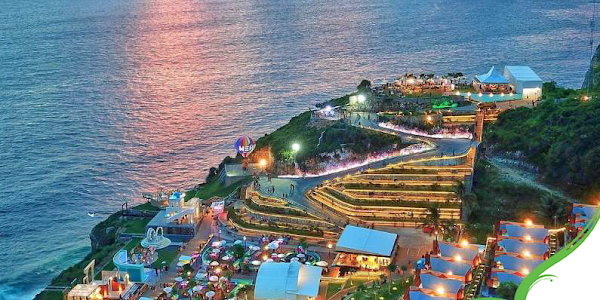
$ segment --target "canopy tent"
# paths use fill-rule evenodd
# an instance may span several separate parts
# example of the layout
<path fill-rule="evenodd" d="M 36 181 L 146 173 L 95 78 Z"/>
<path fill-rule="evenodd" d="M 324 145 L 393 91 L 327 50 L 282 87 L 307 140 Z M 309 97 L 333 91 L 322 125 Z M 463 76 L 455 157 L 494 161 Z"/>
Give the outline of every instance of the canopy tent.
<path fill-rule="evenodd" d="M 479 252 L 479 247 L 472 245 L 463 246 L 455 243 L 439 242 L 440 252 L 443 257 L 447 257 L 452 258 L 458 255 L 460 255 L 462 259 L 472 262 Z"/>
<path fill-rule="evenodd" d="M 471 269 L 471 262 L 467 262 L 463 260 L 462 262 L 458 262 L 451 260 L 453 259 L 445 258 L 431 257 L 431 270 L 443 273 L 447 273 L 450 271 L 455 275 L 466 276 L 467 272 Z"/>
<path fill-rule="evenodd" d="M 307 299 L 310 297 L 316 297 L 318 293 L 322 270 L 320 267 L 304 265 L 296 262 L 288 263 L 274 263 L 261 264 L 257 274 L 254 295 L 255 299 L 271 299 L 275 300 L 282 299 L 288 300 Z"/>
<path fill-rule="evenodd" d="M 512 237 L 519 237 L 523 238 L 529 236 L 534 240 L 544 240 L 548 235 L 548 230 L 541 225 L 527 225 L 522 223 L 510 222 L 505 222 L 500 222 L 499 229 L 500 235 Z"/>
<path fill-rule="evenodd" d="M 408 294 L 408 300 L 451 300 L 456 299 L 456 297 L 452 298 L 444 297 L 446 296 L 437 295 L 435 291 L 429 289 L 425 289 L 412 286 L 411 286 L 409 291 Z"/>
<path fill-rule="evenodd" d="M 504 76 L 507 78 L 511 77 L 518 81 L 533 82 L 537 82 L 541 84 L 543 82 L 541 78 L 528 66 L 505 66 L 504 71 Z"/>
<path fill-rule="evenodd" d="M 517 285 L 519 285 L 526 275 L 522 273 L 509 270 L 499 269 L 494 268 L 496 269 L 492 269 L 492 271 L 490 274 L 490 278 L 495 279 L 493 278 L 498 278 L 499 283 L 506 282 L 512 282 L 516 284 Z"/>
<path fill-rule="evenodd" d="M 463 287 L 464 283 L 464 278 L 460 279 L 458 277 L 460 276 L 445 276 L 442 274 L 441 276 L 425 271 L 420 275 L 421 283 L 423 288 L 428 289 L 435 290 L 439 288 L 443 288 L 446 293 L 456 295 L 461 288 Z"/>
<path fill-rule="evenodd" d="M 492 66 L 488 72 L 484 74 L 478 75 L 474 78 L 480 83 L 485 84 L 507 84 L 510 82 L 494 67 L 496 66 Z"/>
<path fill-rule="evenodd" d="M 524 258 L 519 255 L 503 254 L 499 255 L 495 257 L 495 262 L 501 262 L 505 270 L 523 271 L 521 270 L 525 269 L 531 271 L 542 263 L 543 263 L 543 260 L 532 258 Z"/>
<path fill-rule="evenodd" d="M 598 206 L 595 206 L 583 204 L 573 204 L 572 215 L 574 221 L 573 224 L 576 227 L 580 227 L 585 228 L 592 219 L 598 208 Z"/>
<path fill-rule="evenodd" d="M 336 251 L 341 252 L 353 253 L 369 255 L 389 257 L 392 255 L 397 239 L 397 234 L 365 228 L 349 225 L 347 225 L 341 235 L 336 246 Z"/>
<path fill-rule="evenodd" d="M 504 249 L 504 252 L 518 253 L 522 253 L 525 251 L 529 251 L 533 255 L 542 256 L 548 251 L 549 247 L 546 243 L 535 243 L 523 241 L 516 239 L 501 239 L 497 244 Z"/>

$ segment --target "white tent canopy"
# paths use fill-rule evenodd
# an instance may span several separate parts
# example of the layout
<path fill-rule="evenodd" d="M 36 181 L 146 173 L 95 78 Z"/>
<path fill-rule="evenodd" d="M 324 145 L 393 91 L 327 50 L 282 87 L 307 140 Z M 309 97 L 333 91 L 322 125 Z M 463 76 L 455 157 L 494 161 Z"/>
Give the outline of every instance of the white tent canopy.
<path fill-rule="evenodd" d="M 349 225 L 346 226 L 339 239 L 336 246 L 336 251 L 369 255 L 389 257 L 391 256 L 395 246 L 397 238 L 397 234 Z"/>
<path fill-rule="evenodd" d="M 317 296 L 319 290 L 319 286 L 322 270 L 322 268 L 314 266 L 309 266 L 295 262 L 289 263 L 274 263 L 262 264 L 258 272 L 256 280 L 254 295 L 255 299 L 292 300 L 302 300 Z"/>

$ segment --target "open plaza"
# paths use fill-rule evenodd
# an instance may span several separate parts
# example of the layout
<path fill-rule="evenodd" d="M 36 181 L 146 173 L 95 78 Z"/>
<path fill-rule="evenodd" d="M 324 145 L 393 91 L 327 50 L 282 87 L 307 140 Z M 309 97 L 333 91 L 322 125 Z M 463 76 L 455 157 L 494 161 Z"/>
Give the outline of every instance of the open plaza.
<path fill-rule="evenodd" d="M 570 247 L 596 220 L 597 206 L 572 204 L 568 209 L 568 226 L 536 224 L 531 217 L 493 224 L 493 231 L 483 238 L 470 235 L 467 220 L 472 208 L 466 201 L 473 189 L 475 163 L 480 151 L 484 125 L 495 121 L 500 111 L 521 106 L 535 106 L 542 98 L 542 80 L 528 66 L 507 66 L 502 69 L 493 67 L 469 80 L 461 72 L 438 76 L 432 74 L 410 74 L 366 84 L 343 103 L 324 103 L 311 110 L 306 122 L 320 129 L 319 146 L 331 124 L 365 138 L 386 137 L 390 143 L 365 154 L 347 147 L 307 158 L 301 155 L 307 146 L 290 138 L 285 154 L 275 153 L 277 145 L 273 144 L 255 150 L 252 139 L 240 139 L 248 153 L 241 158 L 223 164 L 206 184 L 188 192 L 162 191 L 144 196 L 149 201 L 136 208 L 123 208 L 118 218 L 141 229 L 118 232 L 116 238 L 126 245 L 111 252 L 111 258 L 99 264 L 94 260 L 88 262 L 79 280 L 63 290 L 63 298 L 69 300 L 113 299 L 185 299 L 220 300 L 229 299 L 410 300 L 465 300 L 496 295 L 502 284 L 520 284 L 531 271 L 564 247 Z"/>

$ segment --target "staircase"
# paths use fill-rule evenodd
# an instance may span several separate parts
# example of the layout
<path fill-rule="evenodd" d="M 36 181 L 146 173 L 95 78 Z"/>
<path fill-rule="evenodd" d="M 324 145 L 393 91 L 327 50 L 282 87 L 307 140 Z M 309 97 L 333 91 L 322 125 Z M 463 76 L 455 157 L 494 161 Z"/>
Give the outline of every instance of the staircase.
<path fill-rule="evenodd" d="M 467 287 L 466 291 L 465 292 L 465 300 L 470 300 L 475 298 L 480 294 L 482 285 L 484 282 L 485 269 L 485 265 L 483 264 L 479 264 L 473 272 L 473 278 L 472 280 Z"/>
<path fill-rule="evenodd" d="M 549 237 L 549 250 L 550 256 L 553 256 L 558 250 L 558 232 L 555 232 L 551 231 Z"/>
<path fill-rule="evenodd" d="M 483 127 L 485 118 L 486 110 L 484 109 L 480 109 L 476 112 L 475 123 L 475 135 L 478 142 L 482 142 L 483 131 Z"/>

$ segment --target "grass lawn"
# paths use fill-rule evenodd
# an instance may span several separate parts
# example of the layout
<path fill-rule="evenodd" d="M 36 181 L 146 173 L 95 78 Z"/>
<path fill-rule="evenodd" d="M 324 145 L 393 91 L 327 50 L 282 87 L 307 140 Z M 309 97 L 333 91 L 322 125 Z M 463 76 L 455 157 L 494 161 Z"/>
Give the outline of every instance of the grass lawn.
<path fill-rule="evenodd" d="M 150 202 L 146 202 L 146 203 L 141 204 L 134 207 L 132 209 L 140 211 L 160 211 L 160 208 L 152 205 Z"/>
<path fill-rule="evenodd" d="M 376 284 L 375 286 L 364 287 L 353 294 L 352 293 L 351 299 L 358 300 L 372 300 L 374 299 L 379 300 L 383 298 L 383 300 L 394 300 L 401 299 L 404 291 L 404 287 L 400 279 L 392 282 L 391 288 L 389 287 L 389 283 L 384 284 L 380 286 Z"/>
<path fill-rule="evenodd" d="M 123 227 L 126 228 L 125 233 L 135 234 L 139 233 L 141 234 L 145 233 L 145 228 L 148 223 L 149 223 L 150 219 L 144 218 L 135 218 L 137 219 L 129 220 L 125 221 Z"/>
<path fill-rule="evenodd" d="M 230 194 L 236 189 L 241 186 L 251 181 L 250 177 L 246 178 L 248 179 L 244 179 L 225 187 L 219 184 L 218 180 L 216 178 L 208 182 L 203 184 L 197 189 L 186 192 L 185 200 L 188 200 L 194 197 L 205 200 L 215 196 L 220 197 L 224 197 Z"/>
<path fill-rule="evenodd" d="M 158 250 L 158 259 L 152 264 L 152 268 L 159 268 L 163 266 L 169 266 L 172 262 L 177 256 L 179 252 L 176 250 L 166 250 L 162 249 L 164 250 Z M 165 261 L 165 264 L 162 264 L 163 261 Z"/>
<path fill-rule="evenodd" d="M 328 299 L 335 294 L 340 291 L 342 284 L 341 282 L 332 282 L 327 285 L 326 299 Z"/>

